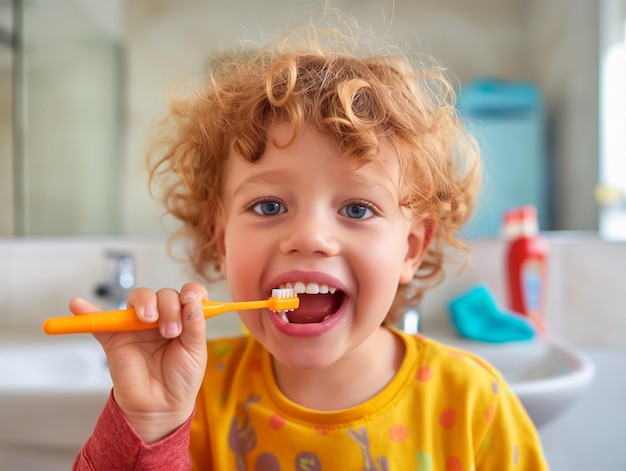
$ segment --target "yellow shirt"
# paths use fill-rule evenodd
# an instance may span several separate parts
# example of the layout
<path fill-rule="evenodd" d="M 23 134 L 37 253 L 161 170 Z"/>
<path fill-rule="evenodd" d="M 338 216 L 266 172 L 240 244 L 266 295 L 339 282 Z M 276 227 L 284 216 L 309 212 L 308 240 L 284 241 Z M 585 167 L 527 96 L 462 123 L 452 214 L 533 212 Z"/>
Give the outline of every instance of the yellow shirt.
<path fill-rule="evenodd" d="M 192 422 L 190 450 L 194 471 L 207 470 L 309 471 L 328 470 L 355 471 L 411 470 L 422 471 L 527 470 L 538 471 L 548 469 L 535 428 L 519 401 L 496 370 L 483 360 L 463 351 L 444 345 L 420 335 L 411 336 L 393 329 L 406 343 L 405 358 L 394 379 L 378 394 L 366 402 L 349 409 L 332 412 L 320 412 L 302 407 L 286 398 L 277 387 L 272 371 L 270 354 L 251 336 L 208 341 L 209 358 L 205 378 L 198 398 L 196 414 Z"/>

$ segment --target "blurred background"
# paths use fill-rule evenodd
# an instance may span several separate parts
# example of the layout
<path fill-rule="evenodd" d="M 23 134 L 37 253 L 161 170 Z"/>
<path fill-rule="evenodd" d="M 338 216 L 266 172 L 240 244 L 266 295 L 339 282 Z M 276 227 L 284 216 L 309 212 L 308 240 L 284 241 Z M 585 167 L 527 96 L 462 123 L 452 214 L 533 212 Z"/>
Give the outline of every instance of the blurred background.
<path fill-rule="evenodd" d="M 459 108 L 481 142 L 486 162 L 487 181 L 478 213 L 467 235 L 485 237 L 497 235 L 502 208 L 530 202 L 538 207 L 542 230 L 598 231 L 609 238 L 626 238 L 624 113 L 626 108 L 624 69 L 624 0 L 441 0 L 378 0 L 317 2 L 266 1 L 148 0 L 0 0 L 0 235 L 17 236 L 143 234 L 163 231 L 160 210 L 148 197 L 142 157 L 148 126 L 165 112 L 166 88 L 173 80 L 202 74 L 210 55 L 243 39 L 257 42 L 280 33 L 286 25 L 304 20 L 309 11 L 327 4 L 353 14 L 363 28 L 371 29 L 392 42 L 430 54 L 443 64 L 458 81 Z"/>
<path fill-rule="evenodd" d="M 276 36 L 288 25 L 305 20 L 310 11 L 328 6 L 349 12 L 361 25 L 393 43 L 432 55 L 448 69 L 457 86 L 459 112 L 480 143 L 485 159 L 486 182 L 476 214 L 466 231 L 473 259 L 459 278 L 456 265 L 449 268 L 449 277 L 418 306 L 422 321 L 447 321 L 446 302 L 477 282 L 487 283 L 498 300 L 504 300 L 503 241 L 498 232 L 504 207 L 530 203 L 537 206 L 541 227 L 550 239 L 548 296 L 545 318 L 551 336 L 574 344 L 592 358 L 598 373 L 578 404 L 539 431 L 554 471 L 612 471 L 625 470 L 626 398 L 626 323 L 623 272 L 626 265 L 626 71 L 625 34 L 626 0 L 77 0 L 0 0 L 0 347 L 29 347 L 4 362 L 14 369 L 0 371 L 0 470 L 67 469 L 92 427 L 108 390 L 108 383 L 89 399 L 76 393 L 68 378 L 81 379 L 96 370 L 93 366 L 75 367 L 86 355 L 71 353 L 71 361 L 53 362 L 49 339 L 40 332 L 43 318 L 67 314 L 67 300 L 76 295 L 93 298 L 103 282 L 111 282 L 110 258 L 131 261 L 134 284 L 153 287 L 177 287 L 195 276 L 167 252 L 166 235 L 174 222 L 162 218 L 162 208 L 149 197 L 143 155 L 151 123 L 165 114 L 167 88 L 174 81 L 204 74 L 210 56 L 245 39 L 251 45 Z M 235 313 L 210 320 L 210 336 L 241 332 Z M 50 389 L 27 394 L 9 384 L 22 378 L 50 381 Z M 228 299 L 228 288 L 222 283 L 210 286 L 212 299 Z M 42 357 L 29 360 L 30 342 L 42 346 Z M 69 414 L 50 397 L 67 399 Z M 65 347 L 69 339 L 59 337 L 56 346 Z M 105 363 L 96 357 L 107 381 Z"/>

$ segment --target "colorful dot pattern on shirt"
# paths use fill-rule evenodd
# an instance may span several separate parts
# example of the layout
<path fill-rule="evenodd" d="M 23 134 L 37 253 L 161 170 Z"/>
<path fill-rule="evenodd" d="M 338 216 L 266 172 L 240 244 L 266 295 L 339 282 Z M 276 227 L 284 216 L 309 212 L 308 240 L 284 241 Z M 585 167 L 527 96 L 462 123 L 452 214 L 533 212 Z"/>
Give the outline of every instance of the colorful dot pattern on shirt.
<path fill-rule="evenodd" d="M 423 337 L 398 333 L 406 342 L 408 354 L 396 378 L 378 396 L 351 410 L 334 413 L 319 413 L 300 407 L 283 397 L 268 370 L 269 358 L 260 345 L 250 337 L 242 339 L 226 339 L 209 343 L 209 364 L 192 426 L 191 452 L 194 469 L 278 470 L 310 471 L 323 470 L 356 470 L 471 471 L 483 465 L 488 469 L 511 470 L 547 470 L 536 433 L 527 415 L 513 394 L 501 394 L 507 390 L 499 374 L 481 360 Z"/>

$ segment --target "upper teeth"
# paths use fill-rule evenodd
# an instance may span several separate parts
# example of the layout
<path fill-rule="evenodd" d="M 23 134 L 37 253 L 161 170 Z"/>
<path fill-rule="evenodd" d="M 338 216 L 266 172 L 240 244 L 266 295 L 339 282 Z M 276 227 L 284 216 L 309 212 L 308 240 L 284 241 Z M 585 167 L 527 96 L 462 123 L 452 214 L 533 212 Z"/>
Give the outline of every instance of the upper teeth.
<path fill-rule="evenodd" d="M 313 283 L 293 282 L 289 282 L 284 285 L 279 286 L 282 289 L 286 288 L 289 289 L 293 289 L 295 294 L 328 294 L 326 293 L 334 294 L 337 290 L 337 288 L 323 284 Z"/>

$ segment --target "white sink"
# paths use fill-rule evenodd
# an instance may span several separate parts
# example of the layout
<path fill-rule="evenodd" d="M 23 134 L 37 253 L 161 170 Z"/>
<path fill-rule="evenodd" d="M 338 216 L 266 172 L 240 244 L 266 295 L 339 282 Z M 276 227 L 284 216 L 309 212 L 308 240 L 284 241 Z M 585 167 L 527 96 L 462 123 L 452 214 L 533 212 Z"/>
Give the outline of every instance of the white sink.
<path fill-rule="evenodd" d="M 50 450 L 50 456 L 40 457 L 47 463 L 45 469 L 52 469 L 50 460 L 62 461 L 66 469 L 71 468 L 71 460 L 91 433 L 112 386 L 104 354 L 100 346 L 91 336 L 42 337 L 43 338 L 22 340 L 0 340 L 0 469 L 36 469 L 23 464 L 29 455 L 32 459 L 34 450 Z M 18 458 L 16 450 L 23 450 Z M 59 457 L 64 451 L 67 456 Z"/>
<path fill-rule="evenodd" d="M 529 341 L 495 344 L 475 342 L 464 339 L 457 335 L 448 327 L 437 326 L 432 332 L 426 328 L 424 333 L 446 344 L 458 347 L 481 356 L 499 370 L 520 399 L 535 424 L 539 428 L 557 417 L 567 410 L 584 391 L 595 376 L 595 367 L 587 355 L 579 349 L 565 342 L 548 337 L 538 337 Z"/>

